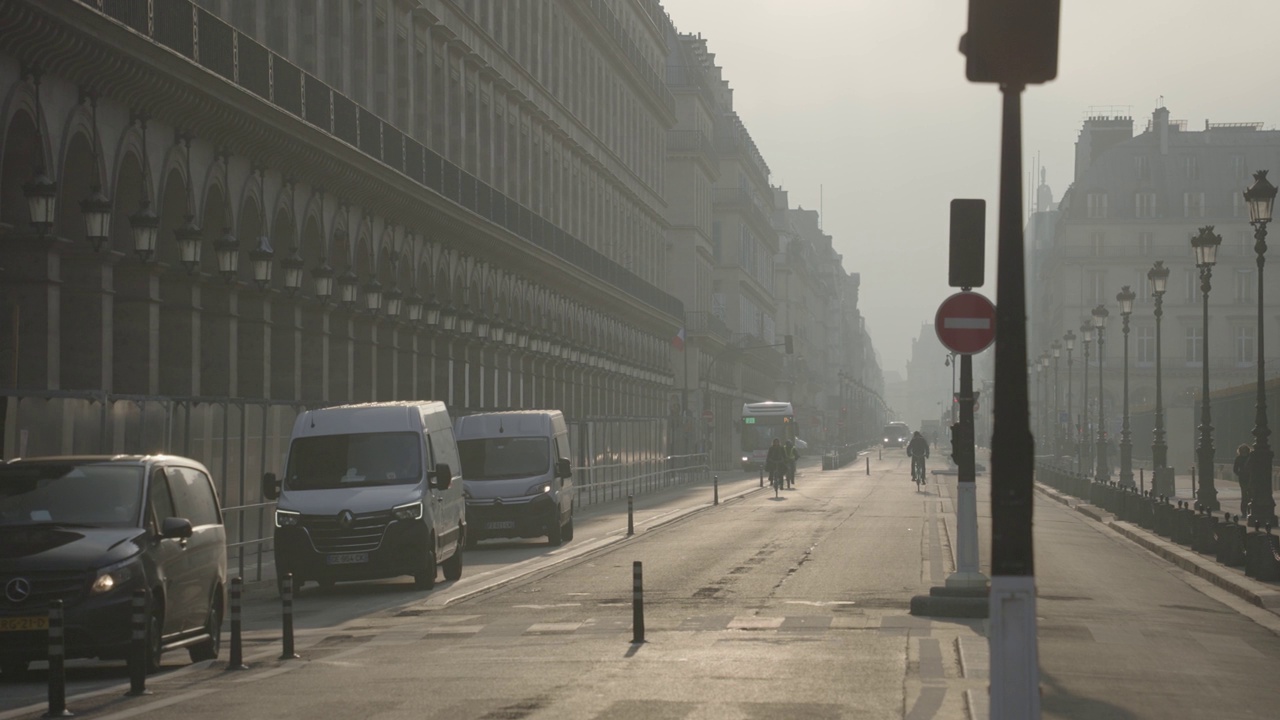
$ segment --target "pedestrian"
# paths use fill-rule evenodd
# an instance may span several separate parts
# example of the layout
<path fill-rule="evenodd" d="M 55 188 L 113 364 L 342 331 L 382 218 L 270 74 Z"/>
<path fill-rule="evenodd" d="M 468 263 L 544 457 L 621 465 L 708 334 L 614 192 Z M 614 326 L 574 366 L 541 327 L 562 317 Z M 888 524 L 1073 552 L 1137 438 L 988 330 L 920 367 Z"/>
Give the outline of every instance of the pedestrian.
<path fill-rule="evenodd" d="M 1240 444 L 1237 449 L 1237 453 L 1234 460 L 1233 467 L 1240 489 L 1241 497 L 1240 511 L 1241 515 L 1247 516 L 1250 496 L 1249 477 L 1249 459 L 1252 451 L 1248 444 Z"/>

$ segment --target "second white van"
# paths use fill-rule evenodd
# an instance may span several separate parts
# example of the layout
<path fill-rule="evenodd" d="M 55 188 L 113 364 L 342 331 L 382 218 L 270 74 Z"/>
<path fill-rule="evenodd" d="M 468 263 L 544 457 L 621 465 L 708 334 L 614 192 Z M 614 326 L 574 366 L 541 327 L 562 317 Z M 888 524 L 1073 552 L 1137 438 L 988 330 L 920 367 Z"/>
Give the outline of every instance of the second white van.
<path fill-rule="evenodd" d="M 573 539 L 574 492 L 570 459 L 572 455 L 567 427 L 560 410 L 526 410 L 477 414 L 460 417 L 454 422 L 465 487 L 469 545 L 487 538 L 528 538 L 546 536 L 552 546 Z"/>

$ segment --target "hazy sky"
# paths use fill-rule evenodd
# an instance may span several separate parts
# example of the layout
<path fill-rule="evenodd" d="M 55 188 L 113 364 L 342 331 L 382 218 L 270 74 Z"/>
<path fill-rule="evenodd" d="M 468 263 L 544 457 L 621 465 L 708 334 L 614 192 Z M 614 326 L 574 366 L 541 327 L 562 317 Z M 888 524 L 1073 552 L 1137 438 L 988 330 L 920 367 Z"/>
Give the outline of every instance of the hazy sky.
<path fill-rule="evenodd" d="M 967 83 L 957 43 L 967 24 L 967 0 L 661 0 L 680 32 L 702 33 L 734 92 L 734 104 L 771 168 L 773 183 L 789 190 L 792 204 L 817 210 L 822 186 L 824 224 L 849 271 L 862 273 L 861 306 L 885 369 L 903 371 L 921 322 L 932 324 L 938 303 L 954 290 L 947 286 L 948 205 L 952 198 L 985 198 L 988 202 L 987 283 L 980 291 L 995 299 L 994 275 L 1000 99 L 996 86 Z M 1073 179 L 1074 146 L 1082 121 L 1091 108 L 1134 116 L 1135 132 L 1141 132 L 1161 97 L 1172 118 L 1202 129 L 1205 122 L 1261 122 L 1273 129 L 1280 120 L 1280 7 L 1273 0 L 1062 0 L 1059 79 L 1023 94 L 1023 182 L 1038 154 L 1057 200 Z"/>

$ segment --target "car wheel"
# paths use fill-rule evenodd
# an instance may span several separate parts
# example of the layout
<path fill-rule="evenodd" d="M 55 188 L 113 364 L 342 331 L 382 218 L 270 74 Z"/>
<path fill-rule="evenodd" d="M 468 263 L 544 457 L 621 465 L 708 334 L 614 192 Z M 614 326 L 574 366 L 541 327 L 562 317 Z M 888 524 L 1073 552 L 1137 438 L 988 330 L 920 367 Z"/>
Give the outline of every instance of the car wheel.
<path fill-rule="evenodd" d="M 209 638 L 188 648 L 189 655 L 192 662 L 198 662 L 217 659 L 220 649 L 220 644 L 222 620 L 221 602 L 215 602 L 210 607 L 205 628 Z"/>
<path fill-rule="evenodd" d="M 147 620 L 144 656 L 142 660 L 145 674 L 155 674 L 161 669 L 162 651 L 162 620 L 159 614 L 153 612 Z M 127 661 L 130 673 L 132 675 L 137 659 L 131 649 Z"/>
<path fill-rule="evenodd" d="M 29 664 L 28 660 L 6 659 L 0 662 L 0 682 L 19 682 L 25 678 Z"/>
<path fill-rule="evenodd" d="M 435 552 L 429 549 L 425 552 L 425 556 L 421 562 L 418 571 L 414 573 L 414 585 L 416 589 L 423 590 L 430 590 L 434 588 L 437 572 L 437 566 Z"/>
<path fill-rule="evenodd" d="M 462 576 L 463 568 L 463 557 L 464 549 L 463 544 L 459 544 L 456 548 L 454 554 L 442 564 L 443 574 L 446 581 L 456 581 Z"/>
<path fill-rule="evenodd" d="M 563 528 L 559 523 L 558 515 L 553 518 L 551 527 L 548 533 L 548 544 L 552 546 L 559 546 L 563 544 Z"/>

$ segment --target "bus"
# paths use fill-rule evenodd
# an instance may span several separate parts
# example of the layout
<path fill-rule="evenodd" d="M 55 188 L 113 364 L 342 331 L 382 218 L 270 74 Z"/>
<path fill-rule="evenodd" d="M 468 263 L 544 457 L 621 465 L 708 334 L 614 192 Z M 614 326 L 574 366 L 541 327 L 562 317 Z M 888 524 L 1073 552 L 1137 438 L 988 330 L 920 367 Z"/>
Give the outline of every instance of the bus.
<path fill-rule="evenodd" d="M 765 401 L 767 402 L 744 403 L 742 417 L 742 467 L 746 472 L 763 471 L 765 459 L 769 448 L 775 438 L 784 443 L 790 439 L 798 450 L 803 450 L 807 445 L 799 436 L 799 427 L 796 421 L 792 404 L 788 402 Z"/>

